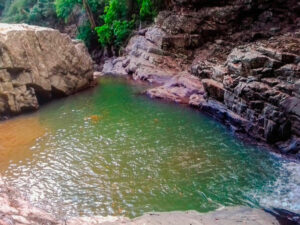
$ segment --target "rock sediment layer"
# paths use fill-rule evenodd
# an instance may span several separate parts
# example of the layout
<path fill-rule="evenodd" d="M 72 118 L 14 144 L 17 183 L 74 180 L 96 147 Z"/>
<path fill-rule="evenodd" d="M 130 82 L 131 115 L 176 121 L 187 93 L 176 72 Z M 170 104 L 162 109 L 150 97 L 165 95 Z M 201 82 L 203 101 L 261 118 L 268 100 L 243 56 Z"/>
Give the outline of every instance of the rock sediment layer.
<path fill-rule="evenodd" d="M 0 117 L 2 118 L 22 113 L 22 112 L 36 110 L 43 103 L 53 98 L 69 95 L 74 93 L 90 85 L 92 79 L 92 61 L 86 49 L 82 43 L 75 43 L 66 35 L 59 33 L 59 31 L 47 28 L 17 24 L 12 25 L 0 23 Z"/>

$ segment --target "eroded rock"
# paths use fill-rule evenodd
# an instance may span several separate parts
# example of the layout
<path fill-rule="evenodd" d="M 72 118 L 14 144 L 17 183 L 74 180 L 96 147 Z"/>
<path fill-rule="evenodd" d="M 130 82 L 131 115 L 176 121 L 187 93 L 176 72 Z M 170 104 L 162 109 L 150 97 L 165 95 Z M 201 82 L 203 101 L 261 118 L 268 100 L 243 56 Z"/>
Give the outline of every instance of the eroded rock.
<path fill-rule="evenodd" d="M 93 78 L 92 61 L 83 43 L 79 42 L 74 42 L 66 35 L 52 29 L 21 24 L 15 25 L 0 23 L 0 117 L 19 114 L 25 111 L 31 111 L 39 108 L 41 104 L 53 98 L 72 94 L 89 86 Z"/>

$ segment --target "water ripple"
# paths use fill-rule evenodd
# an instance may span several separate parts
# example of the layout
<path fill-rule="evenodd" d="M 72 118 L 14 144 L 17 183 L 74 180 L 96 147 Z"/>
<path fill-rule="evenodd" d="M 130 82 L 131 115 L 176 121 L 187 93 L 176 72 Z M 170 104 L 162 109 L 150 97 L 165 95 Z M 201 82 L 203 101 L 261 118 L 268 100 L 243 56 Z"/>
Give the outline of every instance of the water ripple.
<path fill-rule="evenodd" d="M 300 164 L 288 162 L 264 151 L 247 145 L 232 137 L 222 125 L 199 113 L 183 107 L 155 102 L 134 95 L 136 89 L 122 82 L 103 80 L 100 88 L 47 105 L 38 113 L 28 116 L 34 119 L 36 127 L 40 127 L 47 131 L 36 138 L 35 142 L 25 146 L 17 157 L 8 154 L 0 171 L 7 181 L 18 188 L 35 204 L 42 207 L 60 217 L 83 215 L 124 215 L 134 217 L 148 211 L 195 210 L 206 212 L 224 206 L 241 205 L 285 208 L 296 211 L 300 211 Z"/>

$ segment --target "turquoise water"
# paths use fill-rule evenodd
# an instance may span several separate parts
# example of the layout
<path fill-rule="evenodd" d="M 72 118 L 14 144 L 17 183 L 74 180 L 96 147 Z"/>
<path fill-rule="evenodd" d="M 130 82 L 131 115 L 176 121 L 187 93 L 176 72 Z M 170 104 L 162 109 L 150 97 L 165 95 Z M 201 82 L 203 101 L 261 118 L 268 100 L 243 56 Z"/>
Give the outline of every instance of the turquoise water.
<path fill-rule="evenodd" d="M 9 141 L 2 145 L 2 151 L 7 153 L 0 158 L 0 171 L 5 180 L 19 189 L 34 204 L 42 207 L 60 217 L 83 215 L 122 215 L 135 217 L 150 211 L 197 210 L 201 212 L 207 212 L 223 206 L 246 205 L 253 207 L 270 206 L 285 208 L 295 211 L 300 211 L 300 170 L 299 164 L 284 160 L 264 150 L 245 144 L 230 134 L 226 128 L 208 117 L 194 110 L 179 105 L 150 100 L 138 94 L 145 87 L 130 85 L 127 81 L 112 79 L 103 79 L 99 87 L 46 105 L 38 112 L 3 123 L 6 135 L 10 129 L 14 138 L 19 131 L 20 144 L 10 145 Z M 4 140 L 10 140 L 8 135 Z"/>

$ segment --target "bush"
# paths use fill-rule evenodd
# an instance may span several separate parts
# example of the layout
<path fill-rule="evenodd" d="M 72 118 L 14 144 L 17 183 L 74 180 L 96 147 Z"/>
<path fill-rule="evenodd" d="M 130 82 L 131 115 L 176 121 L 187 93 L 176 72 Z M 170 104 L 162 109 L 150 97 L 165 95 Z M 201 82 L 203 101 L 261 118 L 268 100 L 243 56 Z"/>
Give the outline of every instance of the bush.
<path fill-rule="evenodd" d="M 103 15 L 104 23 L 107 24 L 111 25 L 113 24 L 115 20 L 122 20 L 126 19 L 128 9 L 126 4 L 126 0 L 110 0 L 109 5 L 105 7 L 104 13 L 105 12 L 104 17 Z"/>
<path fill-rule="evenodd" d="M 73 10 L 74 6 L 80 3 L 79 2 L 78 0 L 56 0 L 55 3 L 56 12 L 57 16 L 66 20 L 69 16 Z"/>
<path fill-rule="evenodd" d="M 145 21 L 146 20 L 151 20 L 155 17 L 156 13 L 155 9 L 154 8 L 153 4 L 151 0 L 142 0 L 140 11 L 140 16 L 141 20 Z"/>
<path fill-rule="evenodd" d="M 54 4 L 53 0 L 13 0 L 12 2 L 6 1 L 6 4 L 4 9 L 3 12 L 1 21 L 6 22 L 20 23 L 22 22 L 32 24 L 40 25 L 44 25 L 44 22 L 48 21 L 55 20 L 56 16 Z"/>
<path fill-rule="evenodd" d="M 2 17 L 2 21 L 7 22 L 14 22 L 16 23 L 23 22 L 31 24 L 51 26 L 56 25 L 57 21 L 57 17 L 66 21 L 70 19 L 74 16 L 74 7 L 81 7 L 86 12 L 88 20 L 81 21 L 77 33 L 77 38 L 83 40 L 88 47 L 92 45 L 94 46 L 97 41 L 103 46 L 107 46 L 119 48 L 122 44 L 129 36 L 135 26 L 137 27 L 140 21 L 151 21 L 156 14 L 156 7 L 161 0 L 85 0 L 83 3 L 83 0 L 0 0 L 0 15 L 3 9 Z M 92 30 L 95 26 L 99 26 L 95 28 L 96 32 Z"/>
<path fill-rule="evenodd" d="M 133 21 L 127 22 L 129 21 L 114 21 L 113 26 L 113 34 L 115 38 L 114 43 L 117 47 L 121 46 L 123 42 L 127 39 L 131 32 L 133 27 L 134 22 Z"/>
<path fill-rule="evenodd" d="M 153 5 L 152 0 L 110 0 L 108 4 L 105 9 L 104 14 L 102 17 L 104 25 L 96 28 L 98 39 L 102 46 L 108 46 L 113 45 L 119 48 L 122 44 L 128 37 L 134 27 L 136 20 L 136 12 L 139 17 L 138 19 L 145 20 L 152 20 L 156 13 Z"/>
<path fill-rule="evenodd" d="M 93 35 L 94 35 L 89 23 L 87 21 L 87 23 L 79 27 L 77 33 L 77 39 L 79 39 L 83 41 L 88 48 L 90 48 L 91 44 L 91 39 L 92 41 Z"/>
<path fill-rule="evenodd" d="M 99 27 L 97 27 L 95 28 L 98 36 L 98 40 L 99 42 L 103 47 L 108 46 L 112 44 L 113 34 L 111 27 L 107 24 L 104 25 Z"/>
<path fill-rule="evenodd" d="M 39 22 L 46 20 L 50 18 L 55 18 L 56 16 L 54 2 L 50 0 L 38 0 L 38 1 L 31 9 L 29 13 L 28 20 L 29 23 L 32 24 L 42 24 Z"/>
<path fill-rule="evenodd" d="M 18 23 L 23 22 L 27 22 L 29 16 L 29 12 L 31 8 L 36 3 L 35 0 L 14 0 L 16 1 L 12 1 L 11 4 L 7 4 L 4 10 L 3 15 L 3 22 L 14 22 Z"/>

